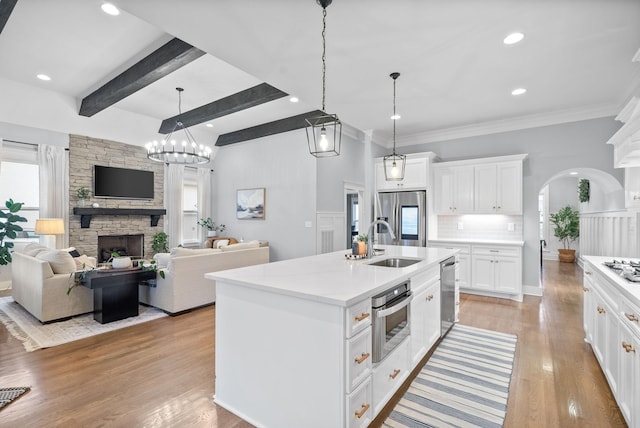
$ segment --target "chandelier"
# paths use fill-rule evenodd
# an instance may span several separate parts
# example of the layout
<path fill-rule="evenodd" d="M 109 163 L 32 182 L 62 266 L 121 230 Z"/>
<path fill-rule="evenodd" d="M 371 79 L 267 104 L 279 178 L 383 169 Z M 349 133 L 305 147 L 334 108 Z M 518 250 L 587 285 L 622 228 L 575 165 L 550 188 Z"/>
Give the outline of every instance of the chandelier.
<path fill-rule="evenodd" d="M 168 164 L 199 164 L 208 163 L 210 159 L 211 149 L 203 144 L 197 144 L 193 136 L 178 118 L 176 123 L 169 134 L 160 142 L 156 140 L 146 143 L 147 157 L 151 160 Z M 181 108 L 181 96 L 184 89 L 179 87 L 175 89 L 178 91 L 178 106 L 179 118 L 182 113 Z M 181 129 L 183 133 L 182 138 L 179 137 Z"/>
<path fill-rule="evenodd" d="M 323 114 L 323 115 L 305 119 L 308 144 L 310 153 L 316 157 L 323 157 L 338 156 L 340 153 L 341 135 L 341 123 L 336 114 Z M 326 9 L 332 2 L 332 0 L 316 0 L 323 10 L 322 49 L 322 112 L 325 112 L 326 74 Z"/>
<path fill-rule="evenodd" d="M 401 74 L 397 72 L 389 74 L 393 81 L 393 114 L 391 118 L 393 121 L 393 150 L 392 154 L 384 157 L 383 159 L 385 178 L 386 181 L 402 181 L 404 177 L 406 159 L 406 155 L 400 155 L 396 153 L 396 121 L 401 117 L 396 114 L 396 80 Z"/>

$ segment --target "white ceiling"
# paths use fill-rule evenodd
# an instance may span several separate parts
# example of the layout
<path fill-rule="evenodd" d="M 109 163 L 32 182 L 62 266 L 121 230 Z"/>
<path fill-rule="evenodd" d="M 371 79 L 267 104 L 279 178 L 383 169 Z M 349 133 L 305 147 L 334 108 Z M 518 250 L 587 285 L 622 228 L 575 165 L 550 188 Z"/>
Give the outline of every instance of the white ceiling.
<path fill-rule="evenodd" d="M 402 73 L 397 82 L 397 110 L 403 117 L 397 124 L 398 145 L 590 118 L 616 115 L 632 95 L 640 90 L 640 63 L 631 61 L 640 47 L 640 0 L 395 0 L 336 0 L 327 8 L 327 112 L 338 114 L 342 121 L 362 131 L 372 130 L 377 142 L 388 144 L 391 132 L 392 88 L 391 71 Z M 184 87 L 182 110 L 186 111 L 264 82 L 300 98 L 296 105 L 282 99 L 211 121 L 215 127 L 194 126 L 196 137 L 215 142 L 216 135 L 321 108 L 321 39 L 322 9 L 312 0 L 180 0 L 113 0 L 124 12 L 115 18 L 100 11 L 101 0 L 19 0 L 0 38 L 0 121 L 139 144 L 156 137 L 161 120 L 177 114 L 177 86 Z M 89 119 L 77 115 L 81 99 L 175 36 L 209 53 Z M 511 47 L 502 44 L 503 37 L 516 30 L 526 34 L 524 41 Z M 521 85 L 529 91 L 518 98 L 509 93 Z M 53 79 L 45 83 L 34 78 L 37 73 L 48 73 Z"/>

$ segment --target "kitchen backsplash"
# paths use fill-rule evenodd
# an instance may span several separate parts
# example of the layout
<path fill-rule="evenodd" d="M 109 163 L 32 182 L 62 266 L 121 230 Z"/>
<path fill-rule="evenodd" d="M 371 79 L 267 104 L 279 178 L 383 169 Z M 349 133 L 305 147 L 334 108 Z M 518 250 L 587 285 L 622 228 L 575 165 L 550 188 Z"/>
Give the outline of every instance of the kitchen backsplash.
<path fill-rule="evenodd" d="M 516 215 L 468 215 L 450 216 L 438 216 L 438 239 L 475 239 L 498 240 L 523 240 L 523 223 L 522 216 Z"/>

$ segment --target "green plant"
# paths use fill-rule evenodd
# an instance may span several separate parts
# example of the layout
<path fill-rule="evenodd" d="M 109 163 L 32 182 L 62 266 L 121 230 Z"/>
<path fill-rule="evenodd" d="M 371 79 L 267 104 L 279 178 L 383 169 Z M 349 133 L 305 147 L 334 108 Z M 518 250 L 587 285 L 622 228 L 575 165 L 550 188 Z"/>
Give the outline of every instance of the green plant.
<path fill-rule="evenodd" d="M 569 249 L 571 243 L 579 237 L 579 212 L 571 208 L 568 204 L 556 213 L 549 214 L 550 221 L 554 226 L 554 236 L 558 238 L 563 244 L 564 249 Z"/>
<path fill-rule="evenodd" d="M 86 277 L 86 273 L 95 269 L 94 267 L 87 268 L 85 262 L 82 265 L 82 270 L 79 272 L 74 272 L 70 274 L 70 284 L 67 290 L 66 294 L 69 295 L 74 288 L 80 286 L 82 282 Z"/>
<path fill-rule="evenodd" d="M 157 264 L 157 262 L 154 258 L 147 263 L 143 264 L 143 270 L 148 270 L 157 272 L 161 278 L 165 279 L 165 271 L 161 270 L 160 269 Z"/>
<path fill-rule="evenodd" d="M 164 232 L 159 232 L 154 235 L 152 243 L 152 249 L 154 253 L 165 253 L 169 252 L 168 245 L 168 235 Z"/>
<path fill-rule="evenodd" d="M 368 235 L 366 234 L 359 234 L 356 239 L 357 239 L 358 242 L 364 242 L 365 244 L 368 243 Z"/>
<path fill-rule="evenodd" d="M 0 265 L 6 265 L 12 262 L 11 250 L 14 246 L 13 242 L 5 242 L 5 238 L 15 239 L 17 235 L 16 232 L 23 231 L 23 227 L 14 223 L 27 222 L 27 218 L 17 215 L 24 203 L 15 203 L 12 199 L 8 199 L 5 204 L 7 210 L 0 210 L 0 219 L 4 219 L 4 222 L 0 222 Z"/>
<path fill-rule="evenodd" d="M 86 187 L 82 186 L 76 190 L 76 195 L 79 200 L 85 200 L 90 198 L 90 190 Z"/>
<path fill-rule="evenodd" d="M 579 201 L 582 202 L 589 202 L 590 196 L 590 183 L 588 179 L 581 179 L 579 182 L 578 187 Z"/>
<path fill-rule="evenodd" d="M 225 224 L 221 224 L 217 225 L 213 220 L 211 217 L 205 218 L 207 219 L 202 218 L 198 220 L 197 224 L 210 231 L 218 231 L 223 232 L 226 228 Z"/>

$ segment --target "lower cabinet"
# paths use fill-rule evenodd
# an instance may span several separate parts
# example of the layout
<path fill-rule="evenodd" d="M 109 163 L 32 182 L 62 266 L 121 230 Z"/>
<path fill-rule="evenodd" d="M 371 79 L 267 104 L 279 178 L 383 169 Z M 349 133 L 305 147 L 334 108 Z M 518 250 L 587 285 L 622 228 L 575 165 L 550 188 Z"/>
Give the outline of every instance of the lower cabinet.
<path fill-rule="evenodd" d="M 347 396 L 347 401 L 346 405 L 347 411 L 347 416 L 346 427 L 351 428 L 363 428 L 368 426 L 372 420 L 373 416 L 373 409 L 371 405 L 372 384 L 369 376 L 364 382 L 355 389 L 352 393 Z"/>
<path fill-rule="evenodd" d="M 373 370 L 373 395 L 374 413 L 378 414 L 385 405 L 408 376 L 411 370 L 409 364 L 409 344 L 411 337 L 407 338 Z"/>
<path fill-rule="evenodd" d="M 620 409 L 630 426 L 640 426 L 640 415 L 636 414 L 640 411 L 640 355 L 640 340 L 632 332 L 630 328 L 621 323 L 620 329 L 618 353 L 619 357 L 620 377 L 618 385 L 618 392 L 617 399 Z"/>
<path fill-rule="evenodd" d="M 415 293 L 411 305 L 411 356 L 412 366 L 415 366 L 427 353 L 439 338 L 440 334 L 440 314 L 441 310 L 440 287 L 440 278 L 436 277 L 429 282 L 421 291 Z"/>
<path fill-rule="evenodd" d="M 518 247 L 482 246 L 472 245 L 471 256 L 472 274 L 471 289 L 514 295 L 522 295 L 522 262 L 521 249 Z"/>

